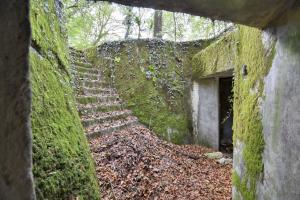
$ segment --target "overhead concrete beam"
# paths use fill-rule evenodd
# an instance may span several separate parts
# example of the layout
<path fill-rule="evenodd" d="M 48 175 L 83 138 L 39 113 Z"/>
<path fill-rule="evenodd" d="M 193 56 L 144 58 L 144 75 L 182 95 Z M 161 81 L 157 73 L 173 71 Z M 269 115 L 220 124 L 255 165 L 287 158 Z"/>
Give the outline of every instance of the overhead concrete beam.
<path fill-rule="evenodd" d="M 164 10 L 178 12 L 188 13 L 194 15 L 206 17 L 217 20 L 231 21 L 232 22 L 251 26 L 261 28 L 265 27 L 274 20 L 279 17 L 292 5 L 295 0 L 92 0 L 95 1 L 104 1 L 113 2 L 125 5 L 131 6 L 144 7 Z"/>

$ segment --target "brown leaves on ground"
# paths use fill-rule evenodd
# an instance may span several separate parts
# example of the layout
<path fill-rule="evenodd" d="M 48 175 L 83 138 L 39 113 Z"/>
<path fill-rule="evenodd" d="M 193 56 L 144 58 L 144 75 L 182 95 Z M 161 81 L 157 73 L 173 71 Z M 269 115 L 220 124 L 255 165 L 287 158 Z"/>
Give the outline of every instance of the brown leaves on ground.
<path fill-rule="evenodd" d="M 231 165 L 222 166 L 213 160 L 207 158 L 202 154 L 213 151 L 205 147 L 187 145 L 181 146 L 168 143 L 160 139 L 142 126 L 135 126 L 128 129 L 106 136 L 95 139 L 91 141 L 91 146 L 97 167 L 97 174 L 100 184 L 102 196 L 102 200 L 141 200 L 145 199 L 156 200 L 169 200 L 173 199 L 184 200 L 218 200 L 231 199 Z"/>

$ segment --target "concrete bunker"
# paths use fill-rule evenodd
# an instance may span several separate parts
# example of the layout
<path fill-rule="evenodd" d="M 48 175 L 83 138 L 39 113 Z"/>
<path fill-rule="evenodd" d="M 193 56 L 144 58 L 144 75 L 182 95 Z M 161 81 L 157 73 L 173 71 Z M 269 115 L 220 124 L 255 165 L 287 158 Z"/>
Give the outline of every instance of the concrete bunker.
<path fill-rule="evenodd" d="M 214 148 L 214 149 L 230 153 L 232 152 L 232 124 L 233 120 L 232 107 L 232 86 L 233 78 L 232 69 L 223 74 L 214 75 L 207 77 L 199 79 L 193 82 L 193 85 L 191 93 L 192 101 L 192 109 L 193 117 L 192 115 L 193 125 L 193 133 L 195 142 L 201 144 Z"/>
<path fill-rule="evenodd" d="M 298 90 L 297 84 L 299 80 L 299 43 L 295 42 L 299 40 L 299 1 L 279 1 L 270 6 L 270 1 L 242 1 L 249 4 L 237 2 L 245 7 L 248 13 L 237 5 L 230 5 L 219 12 L 220 4 L 214 3 L 209 4 L 211 8 L 217 8 L 212 12 L 206 13 L 202 10 L 197 11 L 193 13 L 214 17 L 219 16 L 214 13 L 224 13 L 219 18 L 226 19 L 257 27 L 264 27 L 272 21 L 277 22 L 270 25 L 275 29 L 275 37 L 277 38 L 275 60 L 265 85 L 267 89 L 265 93 L 267 103 L 263 105 L 264 111 L 263 119 L 264 125 L 264 136 L 271 139 L 266 141 L 265 150 L 266 158 L 262 162 L 268 167 L 264 167 L 265 172 L 263 183 L 250 191 L 244 189 L 242 196 L 237 196 L 233 199 L 239 199 L 250 194 L 256 195 L 262 199 L 266 198 L 281 199 L 295 199 L 299 198 L 298 188 L 299 176 L 295 176 L 299 170 L 297 162 L 291 162 L 297 160 L 299 146 L 291 144 L 298 142 L 299 118 L 299 93 L 295 92 L 288 95 L 284 93 Z M 2 47 L 0 68 L 3 72 L 0 85 L 1 97 L 1 111 L 3 115 L 1 147 L 1 167 L 5 173 L 1 175 L 1 183 L 5 182 L 4 177 L 16 177 L 15 182 L 10 181 L 11 184 L 7 187 L 1 186 L 1 198 L 6 197 L 12 199 L 35 199 L 34 196 L 31 172 L 31 136 L 29 123 L 30 93 L 30 85 L 27 76 L 29 71 L 28 62 L 28 56 L 30 36 L 29 32 L 30 26 L 28 12 L 29 1 L 11 0 L 5 0 L 1 2 L 2 13 L 1 18 L 2 36 L 0 42 Z M 236 154 L 234 166 L 235 170 L 242 173 L 236 173 L 234 185 L 239 185 L 239 181 L 247 184 L 249 179 L 241 169 L 248 169 L 241 164 L 242 154 Z M 258 50 L 253 42 L 242 52 L 247 55 Z M 145 4 L 150 1 L 129 1 L 123 1 L 123 3 Z M 273 138 L 279 138 L 280 142 L 275 149 L 272 145 Z M 251 180 L 257 181 L 261 176 L 253 176 Z M 282 16 L 287 18 L 280 21 L 275 19 Z M 286 130 L 286 124 L 291 124 L 290 129 Z M 181 6 L 183 11 L 187 11 L 186 6 Z M 259 13 L 264 15 L 258 15 L 257 8 L 261 8 Z M 293 8 L 285 12 L 295 2 Z M 151 7 L 159 7 L 157 2 Z M 237 191 L 241 191 L 240 188 L 246 188 L 243 184 Z M 280 102 L 274 101 L 275 95 Z M 167 1 L 166 7 L 172 7 Z M 18 166 L 17 172 L 12 166 Z M 285 112 L 279 116 L 277 112 Z M 202 6 L 191 5 L 195 8 Z M 249 143 L 244 145 L 248 149 Z M 245 127 L 245 122 L 240 124 Z M 241 105 L 242 110 L 246 106 Z M 294 149 L 286 149 L 287 146 Z M 280 156 L 277 152 L 283 152 Z M 272 131 L 275 126 L 276 132 Z M 292 177 L 283 179 L 281 177 Z M 208 9 L 204 5 L 203 9 Z M 262 77 L 267 75 L 262 73 Z M 288 138 L 280 139 L 284 136 Z M 287 165 L 282 168 L 282 164 Z M 18 163 L 18 165 L 11 164 Z"/>
<path fill-rule="evenodd" d="M 191 92 L 192 108 L 193 135 L 195 143 L 205 145 L 224 152 L 232 153 L 232 135 L 233 114 L 232 109 L 233 105 L 233 78 L 234 62 L 237 51 L 237 48 L 235 40 L 235 31 L 229 33 L 194 56 L 192 61 L 193 69 L 193 84 Z"/>

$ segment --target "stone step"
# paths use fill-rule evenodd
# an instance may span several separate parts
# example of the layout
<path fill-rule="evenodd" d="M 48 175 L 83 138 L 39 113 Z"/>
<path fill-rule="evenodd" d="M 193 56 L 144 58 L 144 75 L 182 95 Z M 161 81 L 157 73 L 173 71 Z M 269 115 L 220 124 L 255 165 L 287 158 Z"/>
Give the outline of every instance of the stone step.
<path fill-rule="evenodd" d="M 83 51 L 72 49 L 74 48 L 70 48 L 69 50 L 70 54 L 70 56 L 77 58 L 84 58 L 85 60 L 85 55 Z"/>
<path fill-rule="evenodd" d="M 87 94 L 85 95 L 92 94 L 100 94 L 105 95 L 112 94 L 110 95 L 114 94 L 117 94 L 116 90 L 111 88 L 103 88 L 89 87 L 85 87 L 81 86 L 83 87 L 78 88 L 79 93 L 82 94 Z"/>
<path fill-rule="evenodd" d="M 101 80 L 92 80 L 85 78 L 79 78 L 80 86 L 87 87 L 102 88 L 109 87 L 109 83 L 105 81 Z"/>
<path fill-rule="evenodd" d="M 124 106 L 123 105 L 120 101 L 115 101 L 117 102 L 103 103 L 85 104 L 78 104 L 77 106 L 80 115 L 84 115 L 99 112 L 105 112 L 118 110 L 122 110 Z"/>
<path fill-rule="evenodd" d="M 78 95 L 76 98 L 77 102 L 81 104 L 97 103 L 114 102 L 119 100 L 119 96 L 116 94 L 112 95 Z"/>
<path fill-rule="evenodd" d="M 85 73 L 97 74 L 101 73 L 101 70 L 93 67 L 88 67 L 76 66 L 72 68 L 73 71 Z"/>
<path fill-rule="evenodd" d="M 125 128 L 134 125 L 138 123 L 137 117 L 129 116 L 127 118 L 119 120 L 117 120 L 111 123 L 105 123 L 92 126 L 86 128 L 86 135 L 88 139 L 90 139 L 114 132 Z"/>
<path fill-rule="evenodd" d="M 88 62 L 86 58 L 83 56 L 82 55 L 78 56 L 74 55 L 70 55 L 72 64 L 77 65 L 77 63 L 87 63 Z"/>
<path fill-rule="evenodd" d="M 75 60 L 72 62 L 76 67 L 77 69 L 77 67 L 92 68 L 93 66 L 93 64 L 88 62 L 84 62 Z"/>
<path fill-rule="evenodd" d="M 97 73 L 93 73 L 83 72 L 74 71 L 73 73 L 76 77 L 80 78 L 84 78 L 92 80 L 100 80 L 102 79 L 102 75 L 99 71 L 97 75 Z"/>
<path fill-rule="evenodd" d="M 78 58 L 86 59 L 83 52 L 80 52 L 70 51 L 70 56 L 73 58 L 79 59 Z"/>
<path fill-rule="evenodd" d="M 125 118 L 133 113 L 129 110 L 122 110 L 120 111 L 103 112 L 86 115 L 81 116 L 81 120 L 84 127 L 92 126 L 96 124 L 106 123 L 107 122 L 111 122 L 120 119 Z"/>

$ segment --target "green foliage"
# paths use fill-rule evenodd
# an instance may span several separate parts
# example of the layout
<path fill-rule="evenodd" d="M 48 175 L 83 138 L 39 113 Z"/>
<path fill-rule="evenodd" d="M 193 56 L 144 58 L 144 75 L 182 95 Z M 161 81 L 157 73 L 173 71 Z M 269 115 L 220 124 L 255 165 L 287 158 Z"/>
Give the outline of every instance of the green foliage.
<path fill-rule="evenodd" d="M 149 71 L 152 73 L 155 73 L 155 69 L 153 65 L 149 65 L 148 70 Z"/>
<path fill-rule="evenodd" d="M 106 2 L 98 2 L 82 0 L 64 0 L 65 3 L 64 10 L 66 14 L 68 32 L 70 45 L 81 50 L 99 45 L 105 41 L 118 40 L 131 38 L 148 38 L 153 36 L 154 22 L 154 10 L 143 8 L 138 8 L 130 7 L 114 4 L 110 4 Z M 162 20 L 162 34 L 164 39 L 182 41 L 210 38 L 214 37 L 231 25 L 231 24 L 219 21 L 212 21 L 209 19 L 185 14 L 162 11 L 163 15 Z"/>
<path fill-rule="evenodd" d="M 69 1 L 66 5 L 65 11 L 67 15 L 67 25 L 69 40 L 70 45 L 78 49 L 84 49 L 92 47 L 97 45 L 106 38 L 109 34 L 111 28 L 113 8 L 112 5 L 106 2 L 98 2 L 96 3 L 79 0 L 77 4 L 73 1 Z"/>
<path fill-rule="evenodd" d="M 207 39 L 215 37 L 223 31 L 232 25 L 228 23 L 221 21 L 213 21 L 209 19 L 201 17 L 180 13 L 175 13 L 163 11 L 163 29 L 164 39 L 175 40 L 175 36 L 177 41 L 182 41 L 200 39 Z"/>
<path fill-rule="evenodd" d="M 274 53 L 267 55 L 264 49 L 261 36 L 262 32 L 258 29 L 241 26 L 240 25 L 237 40 L 239 42 L 238 49 L 238 59 L 236 60 L 234 92 L 234 122 L 233 126 L 234 134 L 234 144 L 238 140 L 244 143 L 243 156 L 246 168 L 245 176 L 239 177 L 236 172 L 233 175 L 233 182 L 237 189 L 245 200 L 251 200 L 256 199 L 256 185 L 259 180 L 263 170 L 262 155 L 264 148 L 263 130 L 260 112 L 260 103 L 263 97 L 264 82 L 264 78 L 269 71 Z M 241 72 L 243 65 L 247 65 L 248 74 L 247 77 L 243 77 Z"/>
<path fill-rule="evenodd" d="M 199 36 L 199 32 L 201 32 L 201 31 L 205 25 L 205 18 L 200 17 L 191 16 L 190 15 L 189 22 L 191 25 L 191 30 L 190 37 L 193 38 L 197 38 Z M 206 32 L 207 36 L 209 36 L 209 32 L 210 32 L 208 28 L 207 27 Z"/>
<path fill-rule="evenodd" d="M 180 41 L 183 39 L 184 35 L 185 26 L 187 23 L 187 19 L 186 14 L 169 12 L 165 11 L 163 13 L 163 34 L 164 38 L 167 38 L 171 40 L 175 40 Z"/>
<path fill-rule="evenodd" d="M 120 57 L 115 57 L 114 60 L 115 63 L 120 63 L 121 59 Z"/>

